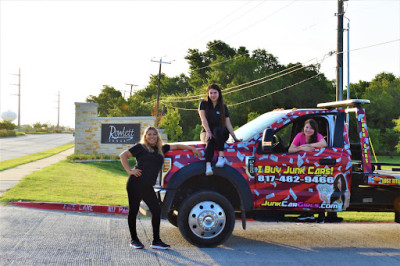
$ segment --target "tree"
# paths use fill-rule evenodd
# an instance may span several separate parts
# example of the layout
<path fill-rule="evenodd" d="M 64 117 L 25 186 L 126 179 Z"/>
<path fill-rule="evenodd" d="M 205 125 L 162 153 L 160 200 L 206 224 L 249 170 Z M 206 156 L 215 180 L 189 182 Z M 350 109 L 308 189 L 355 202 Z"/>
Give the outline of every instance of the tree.
<path fill-rule="evenodd" d="M 261 115 L 256 112 L 252 112 L 248 113 L 248 118 L 247 122 L 249 122 L 253 120 L 259 116 L 259 115 Z"/>
<path fill-rule="evenodd" d="M 17 125 L 16 125 L 10 121 L 3 120 L 5 121 L 0 122 L 0 129 L 11 130 L 15 130 L 13 129 L 17 128 Z"/>
<path fill-rule="evenodd" d="M 110 116 L 109 111 L 114 108 L 115 104 L 116 104 L 123 99 L 121 92 L 107 85 L 104 85 L 102 90 L 99 96 L 95 96 L 91 95 L 85 100 L 88 102 L 94 102 L 99 104 L 98 107 L 98 115 L 104 117 Z"/>
<path fill-rule="evenodd" d="M 371 81 L 364 94 L 362 98 L 368 99 L 371 101 L 370 105 L 366 106 L 366 109 L 368 114 L 368 118 L 367 122 L 369 127 L 380 129 L 381 133 L 384 133 L 386 128 L 393 128 L 394 124 L 393 119 L 394 119 L 400 116 L 400 78 L 396 78 L 393 74 L 383 73 L 379 74 Z"/>
<path fill-rule="evenodd" d="M 174 142 L 178 141 L 179 138 L 182 134 L 182 128 L 179 124 L 181 117 L 178 111 L 178 110 L 171 109 L 167 109 L 167 114 L 162 117 L 160 123 L 160 128 L 164 128 L 165 132 L 168 136 L 169 141 Z"/>
<path fill-rule="evenodd" d="M 400 115 L 398 118 L 393 120 L 393 121 L 395 124 L 394 131 L 400 133 Z M 400 135 L 398 135 L 398 138 L 396 148 L 397 152 L 399 152 L 400 154 Z"/>

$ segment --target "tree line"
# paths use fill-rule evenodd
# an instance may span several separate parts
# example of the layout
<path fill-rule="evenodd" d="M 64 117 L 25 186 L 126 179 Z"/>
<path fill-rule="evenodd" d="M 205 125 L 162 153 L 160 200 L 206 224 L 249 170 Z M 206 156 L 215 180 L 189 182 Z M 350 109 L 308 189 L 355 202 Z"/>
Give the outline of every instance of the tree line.
<path fill-rule="evenodd" d="M 169 77 L 162 73 L 160 79 L 161 88 L 160 107 L 161 116 L 160 125 L 168 135 L 170 141 L 198 140 L 201 128 L 201 124 L 197 111 L 200 102 L 205 96 L 205 88 L 211 83 L 217 83 L 223 90 L 224 103 L 228 105 L 231 115 L 232 124 L 236 128 L 246 123 L 259 115 L 277 108 L 311 108 L 322 102 L 334 101 L 336 97 L 336 81 L 328 80 L 321 71 L 318 63 L 306 65 L 297 62 L 284 65 L 279 63 L 278 58 L 264 49 L 257 49 L 251 52 L 244 47 L 234 48 L 221 41 L 208 42 L 205 52 L 197 49 L 189 49 L 185 58 L 189 64 L 189 76 L 183 74 L 173 77 Z M 390 73 L 380 73 L 371 81 L 361 81 L 350 85 L 351 98 L 368 99 L 372 102 L 366 106 L 368 127 L 373 143 L 375 151 L 379 154 L 394 154 L 400 151 L 400 83 L 400 78 Z M 154 115 L 158 85 L 158 75 L 151 75 L 148 85 L 125 100 L 121 92 L 110 86 L 104 86 L 98 97 L 91 95 L 87 98 L 87 102 L 97 102 L 99 116 L 111 117 L 130 116 L 145 116 Z"/>

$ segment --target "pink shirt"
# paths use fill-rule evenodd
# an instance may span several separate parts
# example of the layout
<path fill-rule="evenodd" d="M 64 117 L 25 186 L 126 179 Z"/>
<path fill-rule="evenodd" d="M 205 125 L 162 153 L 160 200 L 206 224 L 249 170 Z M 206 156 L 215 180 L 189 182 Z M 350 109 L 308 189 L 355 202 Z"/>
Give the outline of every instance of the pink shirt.
<path fill-rule="evenodd" d="M 306 141 L 306 136 L 301 132 L 297 134 L 294 139 L 292 143 L 293 145 L 298 146 L 302 145 L 307 144 Z M 319 133 L 317 133 L 317 142 L 319 142 L 322 138 L 323 140 L 323 136 Z"/>

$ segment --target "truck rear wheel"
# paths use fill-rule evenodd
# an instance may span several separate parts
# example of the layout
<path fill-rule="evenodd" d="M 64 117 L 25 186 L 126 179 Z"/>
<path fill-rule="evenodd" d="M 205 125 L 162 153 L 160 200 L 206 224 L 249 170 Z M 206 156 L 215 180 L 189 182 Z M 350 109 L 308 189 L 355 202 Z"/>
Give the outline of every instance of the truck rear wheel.
<path fill-rule="evenodd" d="M 229 238 L 233 231 L 235 220 L 234 210 L 230 202 L 222 195 L 218 193 L 210 191 L 200 191 L 188 197 L 181 205 L 178 214 L 178 226 L 181 233 L 186 240 L 195 245 L 201 247 L 210 247 L 218 245 L 222 243 Z"/>

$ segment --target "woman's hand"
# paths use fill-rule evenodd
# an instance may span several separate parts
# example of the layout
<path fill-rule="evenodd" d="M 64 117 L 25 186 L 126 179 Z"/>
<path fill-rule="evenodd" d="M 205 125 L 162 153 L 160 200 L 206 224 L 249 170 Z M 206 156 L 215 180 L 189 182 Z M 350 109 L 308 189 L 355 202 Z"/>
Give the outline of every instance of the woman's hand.
<path fill-rule="evenodd" d="M 206 134 L 206 140 L 210 140 L 213 136 L 213 135 L 211 131 L 207 131 Z"/>
<path fill-rule="evenodd" d="M 234 136 L 234 141 L 236 142 L 240 142 L 244 139 L 239 139 L 235 137 Z"/>
<path fill-rule="evenodd" d="M 191 149 L 192 152 L 195 156 L 196 157 L 199 159 L 201 159 L 201 152 L 198 150 L 194 148 Z"/>
<path fill-rule="evenodd" d="M 313 147 L 309 144 L 303 144 L 305 145 L 298 146 L 298 149 L 302 151 L 309 152 L 315 151 L 315 148 Z"/>
<path fill-rule="evenodd" d="M 137 177 L 140 177 L 142 174 L 142 170 L 135 168 L 131 169 L 130 169 L 128 173 L 129 175 L 133 175 Z"/>

